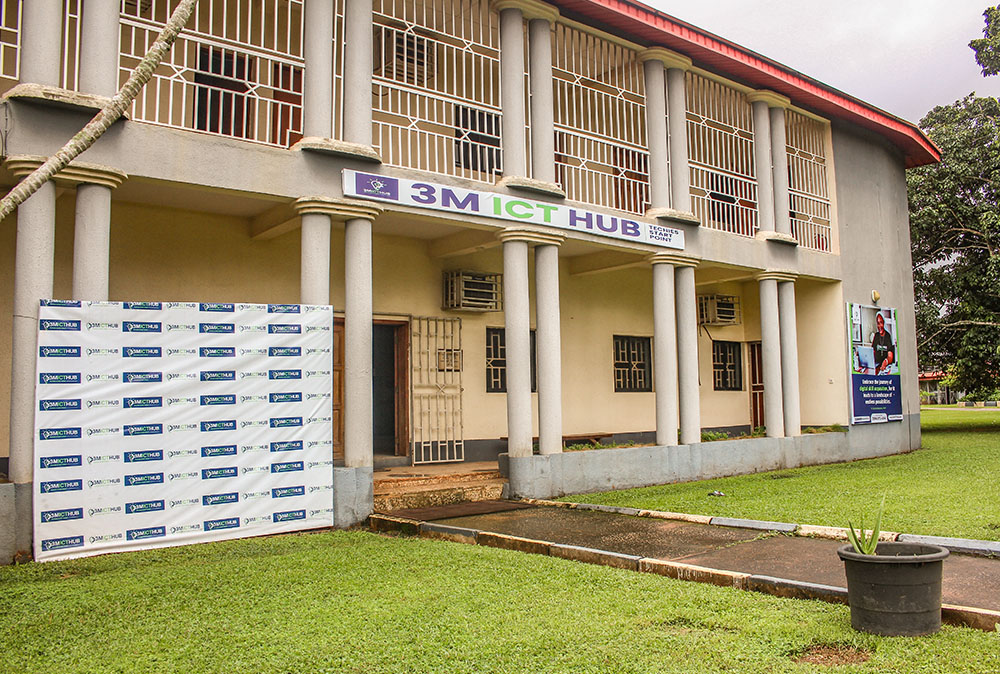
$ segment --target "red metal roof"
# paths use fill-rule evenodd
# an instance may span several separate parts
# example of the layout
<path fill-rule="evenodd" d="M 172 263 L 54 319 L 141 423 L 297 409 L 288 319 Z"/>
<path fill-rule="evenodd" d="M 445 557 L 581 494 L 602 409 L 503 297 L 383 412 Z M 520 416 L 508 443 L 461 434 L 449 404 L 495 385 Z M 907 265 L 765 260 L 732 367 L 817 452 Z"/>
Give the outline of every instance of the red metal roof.
<path fill-rule="evenodd" d="M 743 47 L 632 0 L 550 0 L 554 5 L 639 43 L 666 47 L 691 58 L 697 65 L 744 82 L 757 88 L 772 90 L 788 97 L 797 105 L 831 118 L 845 120 L 869 129 L 886 138 L 903 153 L 907 169 L 940 161 L 940 151 L 915 125 Z"/>

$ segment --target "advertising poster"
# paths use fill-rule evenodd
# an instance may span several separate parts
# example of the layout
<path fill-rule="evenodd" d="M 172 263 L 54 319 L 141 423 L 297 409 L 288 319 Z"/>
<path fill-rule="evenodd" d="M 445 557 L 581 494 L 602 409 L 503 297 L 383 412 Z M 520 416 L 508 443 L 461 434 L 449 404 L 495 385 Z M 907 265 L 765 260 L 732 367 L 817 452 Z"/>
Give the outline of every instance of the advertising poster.
<path fill-rule="evenodd" d="M 879 423 L 902 420 L 902 411 L 897 330 L 897 313 L 895 309 L 851 303 L 847 303 L 847 316 L 851 387 L 851 424 Z"/>
<path fill-rule="evenodd" d="M 89 302 L 43 301 L 39 313 L 35 427 L 34 504 L 35 557 L 38 561 L 333 526 L 332 452 L 332 307 L 324 306 L 172 302 Z"/>

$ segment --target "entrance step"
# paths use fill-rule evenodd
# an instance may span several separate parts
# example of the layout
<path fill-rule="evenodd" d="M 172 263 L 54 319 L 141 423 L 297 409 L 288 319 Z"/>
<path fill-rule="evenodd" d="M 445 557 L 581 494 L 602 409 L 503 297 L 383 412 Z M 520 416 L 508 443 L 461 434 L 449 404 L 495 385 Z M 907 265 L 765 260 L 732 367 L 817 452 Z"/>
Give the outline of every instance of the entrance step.
<path fill-rule="evenodd" d="M 411 459 L 406 456 L 394 456 L 382 454 L 374 454 L 373 459 L 373 466 L 376 471 L 385 468 L 391 468 L 408 467 L 411 463 Z"/>
<path fill-rule="evenodd" d="M 374 511 L 380 513 L 386 513 L 403 509 L 428 508 L 473 501 L 481 501 L 499 499 L 503 497 L 504 487 L 508 482 L 497 474 L 489 476 L 475 475 L 468 479 L 441 479 L 419 478 L 423 482 L 415 484 L 397 480 L 387 484 L 377 479 L 374 485 Z"/>

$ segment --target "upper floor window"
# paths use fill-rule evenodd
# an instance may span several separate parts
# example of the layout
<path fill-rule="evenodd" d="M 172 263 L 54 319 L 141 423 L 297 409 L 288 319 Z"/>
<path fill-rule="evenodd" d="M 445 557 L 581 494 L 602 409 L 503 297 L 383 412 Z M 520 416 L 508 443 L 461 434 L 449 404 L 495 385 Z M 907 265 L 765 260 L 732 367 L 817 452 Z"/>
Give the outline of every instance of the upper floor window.
<path fill-rule="evenodd" d="M 831 211 L 829 194 L 826 155 L 827 124 L 797 112 L 788 110 L 786 114 L 786 135 L 788 162 L 790 211 L 792 234 L 803 247 L 827 252 L 831 251 Z"/>

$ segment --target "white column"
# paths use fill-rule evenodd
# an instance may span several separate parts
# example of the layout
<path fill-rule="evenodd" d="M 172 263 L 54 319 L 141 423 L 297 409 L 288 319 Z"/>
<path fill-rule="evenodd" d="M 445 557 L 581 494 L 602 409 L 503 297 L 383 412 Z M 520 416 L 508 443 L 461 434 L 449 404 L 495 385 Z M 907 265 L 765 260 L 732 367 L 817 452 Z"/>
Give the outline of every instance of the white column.
<path fill-rule="evenodd" d="M 539 449 L 541 454 L 553 454 L 562 452 L 562 433 L 561 354 L 559 259 L 559 245 L 563 237 L 553 236 L 553 241 L 539 244 L 535 249 L 536 317 L 536 364 L 539 426 Z"/>
<path fill-rule="evenodd" d="M 758 201 L 759 227 L 761 231 L 774 231 L 774 199 L 772 173 L 770 125 L 769 107 L 767 101 L 759 98 L 754 99 L 752 93 L 748 97 L 752 102 L 752 110 L 754 126 L 754 146 L 755 168 L 758 185 Z"/>
<path fill-rule="evenodd" d="M 309 199 L 301 199 L 296 202 L 296 209 L 301 215 L 300 287 L 300 300 L 303 304 L 326 305 L 330 304 L 330 276 L 331 214 L 329 208 Z"/>
<path fill-rule="evenodd" d="M 790 205 L 785 121 L 785 109 L 781 107 L 772 107 L 769 112 L 770 116 L 771 150 L 773 170 L 775 226 L 775 231 L 780 234 L 791 235 Z"/>
<path fill-rule="evenodd" d="M 39 300 L 51 298 L 53 293 L 56 185 L 50 180 L 18 207 L 14 270 L 9 441 L 9 477 L 15 485 L 15 542 L 17 550 L 29 550 L 31 546 L 32 526 L 32 496 L 37 329 Z"/>
<path fill-rule="evenodd" d="M 668 159 L 667 105 L 664 63 L 658 56 L 661 49 L 654 48 L 641 51 L 638 58 L 643 61 L 645 94 L 645 114 L 647 145 L 649 157 L 650 210 L 668 208 L 670 204 L 670 179 Z"/>
<path fill-rule="evenodd" d="M 685 72 L 691 65 L 690 59 L 674 54 L 671 62 L 664 62 L 667 67 L 667 93 L 671 195 L 671 207 L 676 210 L 691 212 L 689 165 L 688 160 L 686 106 L 686 91 Z"/>
<path fill-rule="evenodd" d="M 680 424 L 680 444 L 700 443 L 701 439 L 700 398 L 698 363 L 698 330 L 695 279 L 695 268 L 689 260 L 684 267 L 677 264 L 675 272 L 675 294 L 677 322 L 678 378 L 678 389 Z"/>
<path fill-rule="evenodd" d="M 82 92 L 111 97 L 117 92 L 119 73 L 119 41 L 120 29 L 119 18 L 120 0 L 84 0 L 82 8 L 80 35 L 79 86 Z"/>
<path fill-rule="evenodd" d="M 799 376 L 797 350 L 797 325 L 795 299 L 795 284 L 793 280 L 783 280 L 778 282 L 778 292 L 782 385 L 783 396 L 784 428 L 786 437 L 801 435 Z"/>
<path fill-rule="evenodd" d="M 304 74 L 303 109 L 303 137 L 332 138 L 333 71 L 334 3 L 329 0 L 306 0 L 305 5 L 303 48 L 305 65 Z M 349 36 L 351 50 L 355 48 L 354 36 Z M 352 104 L 357 101 L 353 91 L 351 96 Z M 366 31 L 371 35 L 371 26 Z"/>
<path fill-rule="evenodd" d="M 776 276 L 765 273 L 758 276 L 760 299 L 760 322 L 762 349 L 762 361 L 764 392 L 764 414 L 767 437 L 784 437 L 784 415 L 782 401 L 782 376 L 781 369 L 782 359 L 777 287 Z"/>
<path fill-rule="evenodd" d="M 343 52 L 343 140 L 364 146 L 372 146 L 372 96 L 371 92 L 373 61 L 372 0 L 346 0 L 344 20 L 345 42 Z"/>
<path fill-rule="evenodd" d="M 501 121 L 503 164 L 503 176 L 508 177 L 522 177 L 527 176 L 525 150 L 526 126 L 524 88 L 524 31 L 522 10 L 516 1 L 502 1 L 495 4 L 500 16 L 500 37 L 501 45 L 500 56 L 502 117 Z"/>
<path fill-rule="evenodd" d="M 652 256 L 654 340 L 654 374 L 656 417 L 656 444 L 663 446 L 678 445 L 678 361 L 676 307 L 675 302 L 675 257 L 661 254 Z"/>
<path fill-rule="evenodd" d="M 504 299 L 508 442 L 508 456 L 513 457 L 527 457 L 532 455 L 531 385 L 530 378 L 530 329 L 528 267 L 528 242 L 516 231 L 502 232 L 504 269 Z"/>
<path fill-rule="evenodd" d="M 29 0 L 21 3 L 22 13 L 21 46 L 19 53 L 21 82 L 45 85 L 56 87 L 60 85 L 63 0 Z"/>
<path fill-rule="evenodd" d="M 551 49 L 551 27 L 553 18 L 533 18 L 529 22 L 529 65 L 532 177 L 536 180 L 554 184 L 556 180 L 554 134 L 554 104 Z"/>
<path fill-rule="evenodd" d="M 127 178 L 126 174 L 111 168 L 86 164 L 74 164 L 59 174 L 63 178 L 81 182 L 77 185 L 75 211 L 72 282 L 72 298 L 79 300 L 103 301 L 109 299 L 111 204 L 112 190 Z"/>

